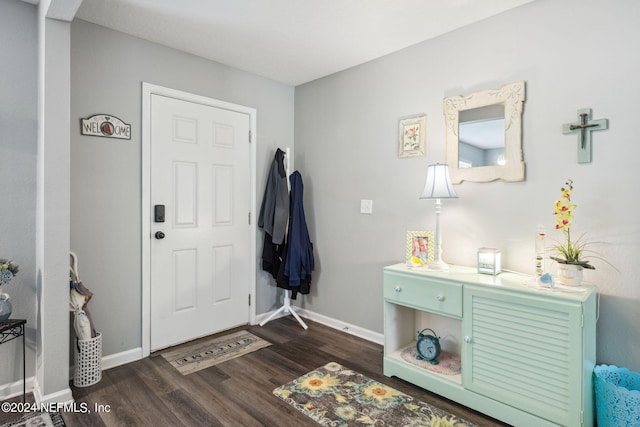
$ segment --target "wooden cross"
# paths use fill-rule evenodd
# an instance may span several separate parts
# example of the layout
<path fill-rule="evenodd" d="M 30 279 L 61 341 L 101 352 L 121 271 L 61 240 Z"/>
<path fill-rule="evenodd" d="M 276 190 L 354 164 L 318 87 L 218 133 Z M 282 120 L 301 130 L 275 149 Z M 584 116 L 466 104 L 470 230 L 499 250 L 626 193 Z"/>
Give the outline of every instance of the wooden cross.
<path fill-rule="evenodd" d="M 578 159 L 578 163 L 590 163 L 592 160 L 592 132 L 598 130 L 603 130 L 608 129 L 608 119 L 604 119 L 592 120 L 592 110 L 588 108 L 578 110 L 579 121 L 575 123 L 571 123 L 563 124 L 563 134 L 575 133 L 579 130 Z"/>

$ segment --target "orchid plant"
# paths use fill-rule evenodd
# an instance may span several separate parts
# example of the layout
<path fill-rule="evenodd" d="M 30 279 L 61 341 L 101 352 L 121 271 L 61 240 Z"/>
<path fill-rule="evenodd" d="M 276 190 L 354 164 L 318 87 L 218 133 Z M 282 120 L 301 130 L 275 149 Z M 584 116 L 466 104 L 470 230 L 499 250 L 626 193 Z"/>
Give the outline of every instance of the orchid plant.
<path fill-rule="evenodd" d="M 5 259 L 0 259 L 0 285 L 6 284 L 18 273 L 19 269 L 18 264 L 12 261 Z"/>
<path fill-rule="evenodd" d="M 566 238 L 565 243 L 553 246 L 560 256 L 556 257 L 552 256 L 550 258 L 560 263 L 578 265 L 588 269 L 596 269 L 588 261 L 581 259 L 584 256 L 586 244 L 583 234 L 573 242 L 571 238 L 571 224 L 574 218 L 573 212 L 578 206 L 571 203 L 571 196 L 573 189 L 573 181 L 569 179 L 561 189 L 561 198 L 554 203 L 554 214 L 556 222 L 555 229 L 563 231 Z"/>

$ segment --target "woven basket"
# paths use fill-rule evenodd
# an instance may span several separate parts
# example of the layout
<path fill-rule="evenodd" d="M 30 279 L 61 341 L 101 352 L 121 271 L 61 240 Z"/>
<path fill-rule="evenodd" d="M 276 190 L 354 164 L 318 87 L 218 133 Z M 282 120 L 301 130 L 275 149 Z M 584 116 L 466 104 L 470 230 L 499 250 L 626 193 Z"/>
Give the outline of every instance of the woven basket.
<path fill-rule="evenodd" d="M 101 380 L 102 372 L 102 337 L 101 333 L 97 333 L 95 338 L 87 340 L 77 340 L 77 345 L 75 348 L 75 370 L 73 382 L 74 386 L 79 387 L 86 387 L 97 383 Z"/>
<path fill-rule="evenodd" d="M 594 368 L 594 380 L 596 403 L 596 414 L 598 427 L 635 427 L 640 426 L 640 375 L 625 368 L 619 368 L 615 366 L 599 365 Z"/>

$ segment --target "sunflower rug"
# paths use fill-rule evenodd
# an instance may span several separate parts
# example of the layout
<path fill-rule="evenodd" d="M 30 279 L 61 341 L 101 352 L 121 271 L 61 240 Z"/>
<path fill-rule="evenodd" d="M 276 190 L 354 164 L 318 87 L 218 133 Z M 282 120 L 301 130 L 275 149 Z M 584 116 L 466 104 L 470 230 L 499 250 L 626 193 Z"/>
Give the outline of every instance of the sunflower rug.
<path fill-rule="evenodd" d="M 275 389 L 273 393 L 284 401 L 323 426 L 365 426 L 378 425 L 393 426 L 470 427 L 474 425 L 442 410 L 429 405 L 386 385 L 368 378 L 335 362 L 331 362 Z"/>

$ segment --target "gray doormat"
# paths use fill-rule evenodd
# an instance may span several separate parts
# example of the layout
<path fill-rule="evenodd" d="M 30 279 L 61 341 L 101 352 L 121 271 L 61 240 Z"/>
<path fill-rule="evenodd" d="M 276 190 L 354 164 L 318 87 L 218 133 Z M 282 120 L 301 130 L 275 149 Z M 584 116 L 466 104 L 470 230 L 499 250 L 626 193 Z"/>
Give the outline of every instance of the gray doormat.
<path fill-rule="evenodd" d="M 180 372 L 185 375 L 198 371 L 241 356 L 271 345 L 271 343 L 244 330 L 238 332 L 183 346 L 170 350 L 161 354 L 166 360 Z"/>

